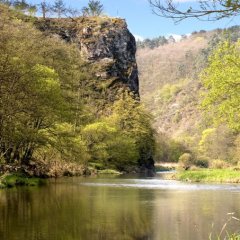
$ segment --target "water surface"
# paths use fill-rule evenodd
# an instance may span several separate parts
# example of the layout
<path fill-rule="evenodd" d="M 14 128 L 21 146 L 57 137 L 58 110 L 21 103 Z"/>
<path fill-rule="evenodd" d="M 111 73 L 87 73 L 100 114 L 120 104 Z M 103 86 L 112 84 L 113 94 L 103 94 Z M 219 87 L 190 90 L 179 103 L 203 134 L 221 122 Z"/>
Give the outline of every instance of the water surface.
<path fill-rule="evenodd" d="M 158 175 L 154 178 L 138 178 L 134 176 L 130 177 L 71 178 L 52 180 L 45 186 L 37 188 L 22 188 L 4 190 L 0 190 L 0 240 L 7 240 L 105 240 L 153 240 L 199 240 L 208 239 L 210 232 L 214 235 L 220 232 L 223 225 L 230 217 L 229 213 L 235 213 L 235 217 L 240 217 L 240 185 L 202 184 L 193 184 L 162 180 Z M 231 232 L 240 230 L 240 222 L 233 220 L 228 223 L 227 230 Z"/>

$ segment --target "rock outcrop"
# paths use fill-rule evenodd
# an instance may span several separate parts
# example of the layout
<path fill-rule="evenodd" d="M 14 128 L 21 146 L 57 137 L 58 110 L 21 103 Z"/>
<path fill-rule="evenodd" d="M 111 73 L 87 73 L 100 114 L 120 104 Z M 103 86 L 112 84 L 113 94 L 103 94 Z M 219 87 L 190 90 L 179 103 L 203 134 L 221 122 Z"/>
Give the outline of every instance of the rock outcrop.
<path fill-rule="evenodd" d="M 35 25 L 41 30 L 52 34 L 56 34 L 68 42 L 76 43 L 79 47 L 81 55 L 85 60 L 94 65 L 96 77 L 101 81 L 105 81 L 104 86 L 111 90 L 110 99 L 114 99 L 114 96 L 119 89 L 129 89 L 137 95 L 139 95 L 138 72 L 135 56 L 136 50 L 136 44 L 134 36 L 129 32 L 125 20 L 117 18 L 101 17 L 83 17 L 75 19 L 56 19 L 38 20 Z"/>

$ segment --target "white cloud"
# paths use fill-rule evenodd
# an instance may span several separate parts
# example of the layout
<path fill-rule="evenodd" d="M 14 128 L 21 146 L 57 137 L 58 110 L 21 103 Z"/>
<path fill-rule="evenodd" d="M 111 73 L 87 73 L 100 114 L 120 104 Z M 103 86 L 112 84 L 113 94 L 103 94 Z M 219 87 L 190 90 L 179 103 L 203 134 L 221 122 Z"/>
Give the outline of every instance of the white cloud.
<path fill-rule="evenodd" d="M 175 34 L 169 33 L 171 34 L 167 34 L 166 37 L 167 38 L 169 38 L 171 35 L 175 40 L 177 42 L 181 41 L 182 37 L 182 35 L 176 34 Z M 191 34 L 189 33 L 187 34 L 183 34 L 187 37 L 191 36 Z"/>
<path fill-rule="evenodd" d="M 173 36 L 176 42 L 179 42 L 182 38 L 182 36 L 177 34 L 173 34 L 172 36 Z"/>
<path fill-rule="evenodd" d="M 145 38 L 139 35 L 133 34 L 137 42 L 138 41 L 143 41 L 144 39 Z"/>
<path fill-rule="evenodd" d="M 182 36 L 177 34 L 170 34 L 172 33 L 166 35 L 168 36 L 165 37 L 169 38 L 171 35 L 175 40 L 177 42 L 179 42 L 182 38 Z"/>

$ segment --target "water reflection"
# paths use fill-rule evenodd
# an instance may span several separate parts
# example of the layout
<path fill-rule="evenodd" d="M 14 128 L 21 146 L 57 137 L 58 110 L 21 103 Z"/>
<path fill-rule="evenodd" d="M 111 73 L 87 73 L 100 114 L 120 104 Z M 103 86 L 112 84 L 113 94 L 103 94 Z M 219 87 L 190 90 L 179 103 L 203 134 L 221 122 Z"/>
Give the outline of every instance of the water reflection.
<path fill-rule="evenodd" d="M 111 239 L 123 240 L 172 239 L 176 240 L 199 239 L 208 239 L 209 233 L 219 232 L 226 219 L 226 213 L 235 212 L 236 216 L 240 216 L 240 192 L 231 190 L 233 186 L 223 186 L 223 191 L 202 189 L 195 191 L 184 188 L 167 188 L 145 187 L 157 184 L 158 179 L 124 179 L 120 178 L 112 179 L 76 179 L 62 179 L 40 188 L 24 188 L 5 190 L 0 190 L 0 239 L 7 240 L 78 240 Z M 228 230 L 234 231 L 239 229 L 239 223 L 231 221 Z M 171 186 L 175 183 L 165 182 Z M 213 229 L 211 223 L 215 224 Z"/>

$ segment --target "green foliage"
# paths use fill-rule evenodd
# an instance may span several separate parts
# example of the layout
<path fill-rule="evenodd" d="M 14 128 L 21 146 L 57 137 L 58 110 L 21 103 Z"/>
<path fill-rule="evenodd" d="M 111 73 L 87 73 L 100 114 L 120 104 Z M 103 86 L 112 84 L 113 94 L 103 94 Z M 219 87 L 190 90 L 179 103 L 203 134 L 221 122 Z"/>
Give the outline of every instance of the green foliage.
<path fill-rule="evenodd" d="M 122 131 L 122 134 L 134 140 L 137 147 L 140 158 L 138 162 L 142 166 L 150 164 L 150 167 L 153 163 L 152 157 L 154 150 L 154 132 L 151 126 L 152 116 L 145 110 L 144 106 L 139 103 L 139 101 L 134 98 L 133 99 L 133 95 L 128 93 L 129 92 L 124 92 L 119 100 L 114 103 L 112 115 L 107 120 L 114 123 L 119 130 Z"/>
<path fill-rule="evenodd" d="M 153 49 L 163 45 L 168 44 L 168 39 L 164 36 L 159 36 L 159 37 L 151 39 L 147 39 L 149 38 L 142 40 L 144 41 L 137 41 L 137 47 L 140 48 L 148 48 Z"/>
<path fill-rule="evenodd" d="M 157 162 L 177 162 L 179 161 L 179 157 L 186 151 L 185 147 L 179 142 L 173 140 L 168 138 L 164 135 L 162 134 L 158 134 L 156 138 L 154 156 L 154 160 Z"/>
<path fill-rule="evenodd" d="M 66 123 L 59 123 L 54 125 L 50 130 L 45 133 L 48 134 L 48 143 L 52 146 L 60 153 L 61 153 L 61 158 L 62 158 L 68 161 L 73 161 L 81 164 L 86 163 L 90 159 L 90 155 L 89 155 L 86 141 L 84 141 L 80 133 L 74 130 L 74 125 L 64 122 Z"/>
<path fill-rule="evenodd" d="M 26 176 L 23 174 L 17 173 L 19 174 L 7 174 L 0 177 L 0 186 L 1 184 L 3 188 L 4 187 L 9 188 L 17 186 L 38 186 L 44 184 L 44 180 L 37 178 L 30 178 Z"/>
<path fill-rule="evenodd" d="M 239 37 L 239 26 L 234 26 L 228 29 L 218 29 L 208 32 L 200 31 L 193 34 L 180 42 L 176 42 L 174 45 L 166 44 L 159 48 L 155 48 L 154 51 L 145 49 L 140 46 L 138 50 L 138 66 L 141 73 L 141 86 L 140 84 L 141 99 L 155 118 L 154 127 L 158 130 L 159 138 L 163 138 L 157 144 L 155 157 L 156 161 L 169 161 L 169 159 L 177 161 L 180 155 L 187 151 L 191 151 L 197 158 L 202 157 L 212 159 L 223 159 L 231 163 L 237 163 L 239 154 L 237 152 L 237 145 L 235 141 L 238 131 L 234 129 L 234 131 L 227 126 L 227 120 L 232 114 L 231 110 L 226 110 L 224 115 L 216 115 L 216 110 L 220 102 L 212 103 L 211 108 L 207 109 L 205 115 L 199 105 L 202 99 L 201 95 L 203 88 L 199 75 L 202 70 L 207 67 L 208 57 L 214 55 L 213 53 L 222 41 L 230 40 L 232 47 Z M 226 75 L 230 74 L 238 86 L 239 70 L 236 63 L 234 70 L 237 74 L 231 72 L 229 67 L 234 65 L 230 60 L 230 50 L 228 61 L 223 62 L 219 52 L 219 65 L 218 62 L 214 65 Z M 234 86 L 235 95 L 224 91 L 226 87 L 222 86 L 221 91 L 221 96 L 227 101 L 235 96 L 235 104 L 236 124 L 239 124 L 239 108 L 240 104 L 239 95 L 239 88 Z M 219 75 L 211 74 L 216 77 L 214 86 L 220 86 Z M 174 142 L 178 142 L 180 147 L 174 147 Z M 218 124 L 213 124 L 212 118 L 219 117 L 213 121 Z M 207 97 L 209 92 L 207 88 L 205 91 Z M 216 129 L 208 133 L 209 129 Z M 237 55 L 235 50 L 235 60 Z M 182 79 L 188 79 L 183 82 Z M 230 99 L 227 95 L 231 95 Z"/>
<path fill-rule="evenodd" d="M 37 10 L 37 6 L 33 4 L 31 4 L 24 0 L 0 0 L 0 4 L 3 4 L 9 7 L 11 6 L 16 11 L 20 13 L 24 13 L 30 15 L 30 16 L 34 16 L 36 14 Z"/>
<path fill-rule="evenodd" d="M 214 159 L 220 158 L 221 159 L 226 159 L 230 160 L 232 159 L 232 155 L 231 150 L 233 146 L 234 137 L 233 133 L 226 127 L 224 126 L 220 126 L 216 128 L 211 128 L 205 129 L 202 133 L 202 135 L 198 145 L 198 151 L 201 155 Z"/>
<path fill-rule="evenodd" d="M 10 19 L 7 10 L 1 9 L 3 14 L 0 16 L 2 24 L 0 30 L 0 70 L 1 81 L 0 96 L 0 150 L 7 163 L 11 163 L 16 161 L 22 164 L 28 164 L 34 153 L 37 149 L 53 148 L 59 151 L 62 156 L 67 154 L 68 159 L 75 160 L 77 155 L 87 159 L 85 143 L 80 140 L 77 131 L 79 127 L 79 123 L 83 121 L 83 116 L 85 112 L 83 105 L 84 101 L 79 97 L 85 92 L 84 88 L 80 89 L 81 80 L 85 80 L 83 64 L 80 59 L 77 47 L 73 45 L 68 45 L 55 38 L 47 37 L 33 28 L 30 24 L 25 23 L 18 19 Z"/>
<path fill-rule="evenodd" d="M 57 16 L 59 18 L 66 13 L 66 9 L 67 10 L 65 5 L 63 1 L 64 0 L 55 0 L 53 7 L 52 5 L 52 10 Z"/>
<path fill-rule="evenodd" d="M 92 0 L 90 0 L 87 7 L 85 7 L 82 9 L 83 15 L 88 16 L 100 16 L 102 14 L 103 10 L 103 6 L 100 1 Z"/>
<path fill-rule="evenodd" d="M 209 164 L 209 159 L 207 158 L 202 157 L 198 157 L 194 162 L 195 166 L 202 168 L 208 168 Z"/>
<path fill-rule="evenodd" d="M 121 171 L 131 169 L 138 165 L 143 166 L 148 165 L 153 168 L 152 158 L 154 142 L 153 131 L 151 127 L 151 118 L 137 99 L 137 97 L 127 91 L 120 90 L 118 95 L 119 99 L 112 104 L 105 93 L 109 89 L 101 87 L 102 83 L 95 77 L 92 65 L 81 60 L 78 47 L 74 44 L 67 44 L 59 39 L 35 29 L 31 23 L 27 23 L 7 8 L 0 8 L 1 13 L 0 18 L 0 82 L 0 150 L 1 162 L 9 164 L 29 165 L 30 161 L 52 161 L 56 162 L 71 161 L 86 165 L 89 161 L 96 164 L 100 164 L 103 168 L 117 169 Z M 56 10 L 62 7 L 62 1 L 57 1 Z M 90 1 L 91 4 L 99 4 L 98 1 Z"/>
<path fill-rule="evenodd" d="M 101 120 L 97 122 L 86 125 L 82 131 L 82 135 L 87 144 L 91 157 L 91 161 L 101 163 L 108 168 L 114 168 L 120 170 L 128 170 L 129 167 L 139 165 L 137 164 L 143 165 L 148 163 L 153 151 L 152 145 L 154 140 L 153 138 L 153 134 L 150 123 L 150 118 L 138 101 L 133 98 L 129 93 L 125 92 L 119 100 L 114 103 L 112 113 Z"/>
<path fill-rule="evenodd" d="M 162 100 L 160 101 L 166 102 L 170 101 L 182 88 L 182 84 L 183 85 L 181 82 L 177 84 L 165 84 L 161 89 L 159 92 L 159 98 Z"/>
<path fill-rule="evenodd" d="M 109 141 L 114 138 L 114 134 L 116 133 L 116 129 L 110 126 L 105 122 L 98 122 L 87 125 L 83 130 L 82 133 L 84 139 L 86 140 L 90 155 L 91 155 L 92 161 L 96 161 L 97 162 L 99 161 L 106 165 L 109 158 L 110 158 L 109 153 Z"/>
<path fill-rule="evenodd" d="M 206 129 L 202 132 L 202 136 L 201 139 L 199 143 L 199 152 L 204 155 L 208 155 L 210 154 L 211 156 L 210 151 L 210 147 L 211 149 L 213 145 L 215 140 L 217 140 L 213 135 L 215 134 L 216 130 L 215 128 L 208 128 L 210 129 Z"/>
<path fill-rule="evenodd" d="M 216 124 L 227 123 L 230 128 L 236 131 L 240 131 L 240 94 L 239 96 L 240 88 L 240 76 L 239 72 L 240 56 L 239 48 L 240 44 L 240 40 L 235 44 L 228 41 L 219 44 L 218 48 L 212 54 L 209 59 L 209 65 L 202 74 L 201 77 L 204 85 L 207 90 L 205 94 L 202 106 L 207 112 L 213 116 L 213 119 Z"/>

